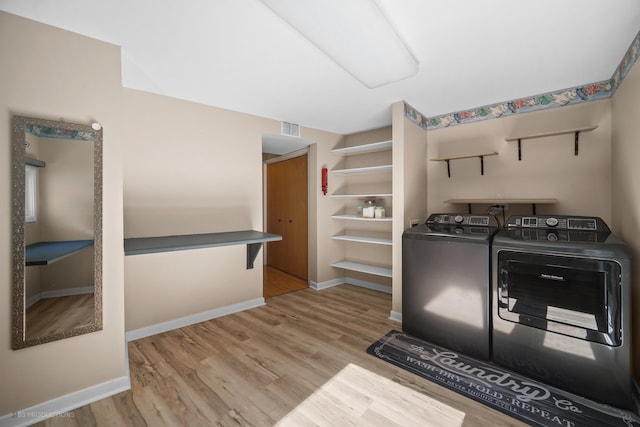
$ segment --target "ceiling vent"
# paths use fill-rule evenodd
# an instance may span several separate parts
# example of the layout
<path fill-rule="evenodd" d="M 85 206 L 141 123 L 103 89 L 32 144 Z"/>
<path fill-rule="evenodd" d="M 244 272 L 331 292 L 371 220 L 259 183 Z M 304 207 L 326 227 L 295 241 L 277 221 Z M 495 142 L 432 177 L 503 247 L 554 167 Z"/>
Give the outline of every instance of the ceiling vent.
<path fill-rule="evenodd" d="M 286 122 L 282 121 L 284 122 L 281 122 L 281 134 L 287 136 L 299 138 L 300 136 L 300 128 L 299 124 L 297 124 Z"/>

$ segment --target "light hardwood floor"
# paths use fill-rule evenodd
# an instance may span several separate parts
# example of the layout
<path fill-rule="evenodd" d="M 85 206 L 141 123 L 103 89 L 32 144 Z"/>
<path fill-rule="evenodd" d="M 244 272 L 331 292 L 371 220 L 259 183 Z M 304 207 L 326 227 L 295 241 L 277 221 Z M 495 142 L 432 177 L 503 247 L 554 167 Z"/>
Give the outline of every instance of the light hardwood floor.
<path fill-rule="evenodd" d="M 521 426 L 525 424 L 367 354 L 366 348 L 390 330 L 401 326 L 388 320 L 391 304 L 391 295 L 347 285 L 342 285 L 319 292 L 307 289 L 267 299 L 267 305 L 128 343 L 132 389 L 41 423 L 45 426 L 273 426 L 337 425 L 420 426 Z"/>
<path fill-rule="evenodd" d="M 84 294 L 42 299 L 26 310 L 26 340 L 62 332 L 90 325 L 94 320 L 94 293 Z"/>
<path fill-rule="evenodd" d="M 267 298 L 280 295 L 286 293 L 304 289 L 309 287 L 308 282 L 268 265 L 263 266 L 263 296 Z"/>

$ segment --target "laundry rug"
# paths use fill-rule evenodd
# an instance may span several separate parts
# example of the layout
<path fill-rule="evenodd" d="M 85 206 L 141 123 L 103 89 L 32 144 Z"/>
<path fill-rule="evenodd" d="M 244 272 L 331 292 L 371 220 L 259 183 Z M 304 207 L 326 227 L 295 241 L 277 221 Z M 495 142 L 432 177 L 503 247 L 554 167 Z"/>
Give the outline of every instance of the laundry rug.
<path fill-rule="evenodd" d="M 538 426 L 640 426 L 640 418 L 632 412 L 597 403 L 587 399 L 535 381 L 488 363 L 465 356 L 397 331 L 393 330 L 368 348 L 368 353 L 454 391 L 531 425 Z"/>

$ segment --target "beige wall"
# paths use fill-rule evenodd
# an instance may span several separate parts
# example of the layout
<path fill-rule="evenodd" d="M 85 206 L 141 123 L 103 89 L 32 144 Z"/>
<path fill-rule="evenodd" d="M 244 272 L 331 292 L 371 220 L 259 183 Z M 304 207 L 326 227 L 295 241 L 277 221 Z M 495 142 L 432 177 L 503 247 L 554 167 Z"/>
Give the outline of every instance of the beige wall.
<path fill-rule="evenodd" d="M 622 238 L 629 247 L 632 255 L 632 313 L 635 378 L 640 378 L 638 370 L 640 366 L 640 302 L 640 285 L 639 281 L 640 261 L 640 171 L 637 164 L 640 157 L 640 122 L 638 118 L 640 114 L 640 63 L 636 63 L 616 92 L 612 100 L 613 131 L 612 136 L 612 196 L 613 202 L 612 227 L 617 235 Z"/>
<path fill-rule="evenodd" d="M 279 134 L 280 122 L 273 120 L 123 88 L 123 109 L 125 120 L 124 201 L 125 237 L 142 237 L 254 229 L 263 230 L 262 134 Z M 126 331 L 131 331 L 190 315 L 256 299 L 262 297 L 262 268 L 246 269 L 246 246 L 233 246 L 191 251 L 131 256 L 125 258 Z M 309 281 L 326 280 L 328 265 L 326 247 L 317 245 L 318 239 L 325 240 L 332 203 L 322 196 L 318 182 L 320 165 L 326 164 L 329 151 L 342 139 L 340 135 L 302 127 L 301 138 L 312 142 L 309 152 L 309 249 Z M 256 267 L 263 264 L 264 250 L 260 250 L 255 262 Z"/>
<path fill-rule="evenodd" d="M 143 237 L 245 230 L 263 230 L 262 211 L 262 133 L 279 133 L 279 122 L 130 89 L 123 89 L 123 107 L 125 120 L 124 137 L 124 213 L 125 237 Z M 194 314 L 262 297 L 262 268 L 246 269 L 246 245 L 198 250 L 127 256 L 125 262 L 125 278 L 126 330 L 130 331 Z M 254 264 L 259 267 L 264 262 L 261 250 Z"/>
<path fill-rule="evenodd" d="M 601 217 L 607 223 L 611 223 L 611 100 L 602 100 L 587 103 L 466 124 L 428 132 L 429 138 L 428 158 L 470 155 L 489 152 L 499 152 L 497 156 L 484 157 L 484 175 L 480 175 L 480 162 L 478 158 L 451 160 L 451 178 L 447 178 L 446 162 L 428 161 L 428 213 L 466 211 L 468 206 L 446 204 L 442 201 L 452 198 L 557 198 L 559 203 L 552 205 L 539 205 L 536 212 L 540 214 L 569 214 Z M 574 157 L 574 134 L 568 134 L 522 141 L 522 160 L 518 162 L 517 143 L 504 141 L 506 137 L 583 127 L 597 125 L 597 130 L 580 134 L 579 155 Z M 520 206 L 510 205 L 505 216 L 521 212 L 531 212 L 531 205 Z M 487 206 L 474 206 L 474 213 L 485 213 Z"/>
<path fill-rule="evenodd" d="M 313 142 L 309 148 L 309 183 L 310 187 L 309 196 L 309 245 L 310 249 L 309 258 L 309 281 L 318 284 L 340 278 L 345 277 L 344 271 L 330 267 L 330 263 L 338 259 L 344 258 L 344 246 L 338 241 L 332 240 L 331 236 L 339 233 L 343 224 L 330 217 L 343 208 L 343 203 L 339 200 L 329 196 L 344 184 L 344 178 L 329 173 L 328 191 L 327 196 L 323 194 L 321 188 L 321 168 L 326 167 L 331 171 L 343 157 L 331 153 L 331 149 L 344 145 L 344 136 L 309 128 L 303 127 L 301 131 L 302 139 Z"/>
<path fill-rule="evenodd" d="M 10 213 L 10 117 L 12 113 L 54 119 L 64 118 L 68 121 L 87 123 L 97 119 L 104 125 L 103 252 L 103 330 L 93 333 L 15 351 L 10 350 L 11 310 L 11 246 L 8 239 L 0 247 L 0 289 L 3 296 L 0 300 L 0 371 L 0 416 L 86 388 L 125 376 L 122 228 L 122 188 L 120 52 L 118 47 L 83 37 L 5 13 L 0 11 L 0 55 L 3 64 L 0 76 L 0 162 L 0 235 L 11 236 Z"/>

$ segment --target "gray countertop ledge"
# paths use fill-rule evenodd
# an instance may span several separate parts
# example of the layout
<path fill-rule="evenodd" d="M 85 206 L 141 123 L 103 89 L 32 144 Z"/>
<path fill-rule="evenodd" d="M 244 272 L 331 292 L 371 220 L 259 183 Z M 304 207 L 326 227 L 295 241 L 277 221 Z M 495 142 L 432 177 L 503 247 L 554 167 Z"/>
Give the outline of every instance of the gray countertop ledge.
<path fill-rule="evenodd" d="M 182 235 L 152 237 L 132 238 L 124 239 L 124 246 L 125 256 L 197 249 L 212 247 L 238 245 L 247 244 L 247 269 L 253 268 L 253 262 L 263 243 L 282 240 L 282 236 L 253 230 L 244 230 L 242 231 L 237 231 Z"/>

